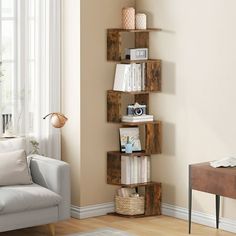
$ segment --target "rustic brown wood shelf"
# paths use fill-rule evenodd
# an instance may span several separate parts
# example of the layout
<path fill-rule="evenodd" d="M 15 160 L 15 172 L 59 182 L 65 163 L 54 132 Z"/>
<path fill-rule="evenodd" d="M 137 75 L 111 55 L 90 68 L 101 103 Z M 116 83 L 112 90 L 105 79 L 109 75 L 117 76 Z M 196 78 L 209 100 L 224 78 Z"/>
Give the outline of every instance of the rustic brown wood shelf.
<path fill-rule="evenodd" d="M 111 28 L 107 30 L 109 31 L 128 32 L 134 33 L 145 32 L 153 32 L 162 31 L 162 29 L 160 28 L 155 28 L 139 29 L 131 29 L 131 30 L 119 28 Z"/>
<path fill-rule="evenodd" d="M 159 59 L 154 59 L 140 60 L 134 60 L 122 59 L 122 60 L 118 62 L 126 64 L 133 63 L 143 63 L 156 62 L 160 62 L 161 64 L 161 60 Z"/>
<path fill-rule="evenodd" d="M 123 184 L 121 182 L 121 157 L 123 156 L 127 156 L 128 158 L 128 155 L 121 152 L 117 152 L 119 151 L 115 152 L 108 152 L 107 155 L 107 183 L 110 184 L 114 185 L 127 186 Z M 141 155 L 136 154 L 136 156 L 149 156 L 151 155 L 150 152 L 143 152 L 145 153 L 140 153 Z M 131 154 L 133 155 L 129 155 L 130 156 L 135 156 L 135 154 Z M 126 185 L 129 186 L 131 185 Z M 152 183 L 151 181 L 150 183 Z M 146 182 L 145 184 L 147 184 Z M 137 185 L 136 183 L 135 185 Z"/>
<path fill-rule="evenodd" d="M 150 124 L 157 124 L 161 125 L 161 121 L 146 121 L 144 122 L 122 122 L 120 123 L 124 126 L 136 126 Z"/>
<path fill-rule="evenodd" d="M 107 90 L 108 92 L 113 93 L 113 92 L 118 93 L 116 92 L 123 94 L 128 94 L 132 95 L 141 94 L 148 94 L 151 92 L 147 91 L 130 91 L 132 92 L 125 91 L 121 91 L 111 90 Z"/>
<path fill-rule="evenodd" d="M 144 186 L 153 185 L 157 184 L 154 182 L 143 182 L 145 183 L 130 184 L 112 184 L 111 182 L 111 185 L 122 186 L 123 187 L 134 188 Z"/>
<path fill-rule="evenodd" d="M 126 60 L 122 59 L 122 41 L 123 33 L 134 33 L 134 40 L 133 44 L 135 48 L 149 48 L 149 33 L 161 31 L 163 29 L 155 28 L 149 28 L 145 30 L 126 30 L 117 28 L 107 30 L 107 61 L 109 61 L 127 64 L 134 63 L 145 63 L 145 91 L 126 92 L 110 90 L 107 91 L 107 122 L 118 123 L 122 126 L 144 126 L 144 150 L 140 152 L 135 152 L 131 154 L 126 154 L 119 151 L 113 151 L 107 152 L 107 182 L 108 184 L 137 189 L 144 188 L 145 192 L 145 212 L 143 215 L 131 216 L 126 216 L 115 213 L 110 213 L 118 216 L 136 218 L 157 215 L 161 215 L 161 183 L 151 182 L 132 184 L 121 184 L 121 156 L 131 157 L 138 156 L 138 157 L 149 156 L 153 154 L 161 154 L 161 148 L 162 137 L 161 130 L 161 121 L 137 122 L 121 122 L 122 115 L 122 106 L 126 102 L 123 102 L 124 98 L 130 103 L 130 100 L 146 106 L 146 111 L 149 115 L 149 94 L 155 92 L 161 92 L 161 67 L 162 63 L 160 59 L 137 60 L 138 61 L 130 60 Z"/>
<path fill-rule="evenodd" d="M 128 154 L 124 152 L 116 151 L 109 151 L 108 154 L 111 154 L 113 156 L 122 156 L 120 155 L 125 156 L 139 156 L 137 157 L 144 156 L 149 156 L 150 154 L 144 151 L 139 152 L 135 152 Z"/>
<path fill-rule="evenodd" d="M 122 96 L 126 94 L 133 96 L 133 103 L 137 103 L 136 102 L 143 105 L 146 105 L 146 111 L 148 115 L 149 109 L 149 92 L 144 91 L 128 93 L 119 91 L 109 90 L 107 92 L 107 121 L 110 122 L 120 123 L 122 119 Z"/>
<path fill-rule="evenodd" d="M 135 48 L 149 48 L 149 33 L 152 32 L 157 32 L 162 30 L 157 28 L 152 28 L 144 30 L 127 30 L 116 28 L 114 29 L 108 29 L 107 32 L 107 60 L 110 61 L 121 61 L 122 57 L 121 58 L 122 46 L 122 33 L 126 32 L 135 34 L 135 38 L 134 42 Z"/>

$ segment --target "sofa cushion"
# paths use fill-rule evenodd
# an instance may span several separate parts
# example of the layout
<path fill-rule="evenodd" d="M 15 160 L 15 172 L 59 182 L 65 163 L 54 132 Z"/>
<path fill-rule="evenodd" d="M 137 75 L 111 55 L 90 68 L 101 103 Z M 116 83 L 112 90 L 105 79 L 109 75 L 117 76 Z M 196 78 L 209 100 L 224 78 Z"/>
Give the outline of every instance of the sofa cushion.
<path fill-rule="evenodd" d="M 16 185 L 21 184 L 32 184 L 32 180 L 27 162 L 27 158 L 24 150 L 20 150 L 16 151 L 3 153 L 0 153 L 0 186 Z"/>
<path fill-rule="evenodd" d="M 39 209 L 51 207 L 55 206 L 59 204 L 61 200 L 61 197 L 57 194 L 47 189 L 36 184 L 35 184 L 30 185 L 7 186 L 0 187 L 0 215 L 19 212 Z"/>

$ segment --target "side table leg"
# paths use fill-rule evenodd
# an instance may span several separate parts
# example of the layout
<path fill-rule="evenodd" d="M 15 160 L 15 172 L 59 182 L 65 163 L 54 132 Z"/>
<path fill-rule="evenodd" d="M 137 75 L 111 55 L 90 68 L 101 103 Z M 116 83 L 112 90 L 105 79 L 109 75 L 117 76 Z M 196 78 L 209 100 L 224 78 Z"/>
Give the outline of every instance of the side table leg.
<path fill-rule="evenodd" d="M 219 218 L 220 204 L 220 196 L 218 195 L 216 195 L 216 203 L 215 201 L 216 205 L 216 227 L 218 230 L 219 226 Z"/>
<path fill-rule="evenodd" d="M 189 234 L 191 234 L 191 221 L 192 205 L 192 192 L 191 177 L 191 165 L 189 165 L 189 189 L 188 204 L 189 205 L 188 208 L 189 206 L 188 212 L 189 230 Z"/>
<path fill-rule="evenodd" d="M 188 221 L 189 225 L 189 234 L 191 234 L 191 220 L 192 206 L 192 190 L 193 189 L 189 188 L 189 206 L 188 215 L 188 219 L 189 223 Z"/>

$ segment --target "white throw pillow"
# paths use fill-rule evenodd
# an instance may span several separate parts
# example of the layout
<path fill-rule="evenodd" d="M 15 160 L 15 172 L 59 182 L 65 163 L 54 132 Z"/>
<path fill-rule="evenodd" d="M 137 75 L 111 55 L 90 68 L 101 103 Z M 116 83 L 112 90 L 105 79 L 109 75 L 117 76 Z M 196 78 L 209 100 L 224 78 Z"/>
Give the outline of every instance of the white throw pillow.
<path fill-rule="evenodd" d="M 4 139 L 0 139 L 0 153 L 11 152 L 16 151 L 22 149 L 26 150 L 26 139 L 23 137 L 18 137 L 20 138 Z"/>
<path fill-rule="evenodd" d="M 24 150 L 20 150 L 16 151 L 3 153 L 0 153 L 0 186 L 17 185 L 23 185 L 32 184 L 32 180 L 28 167 L 26 154 Z"/>

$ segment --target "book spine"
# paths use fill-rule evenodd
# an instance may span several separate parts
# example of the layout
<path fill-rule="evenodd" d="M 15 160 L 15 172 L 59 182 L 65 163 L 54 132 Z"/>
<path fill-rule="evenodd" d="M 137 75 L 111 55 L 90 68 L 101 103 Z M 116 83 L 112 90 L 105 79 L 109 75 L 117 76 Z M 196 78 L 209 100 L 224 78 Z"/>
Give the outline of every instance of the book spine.
<path fill-rule="evenodd" d="M 139 173 L 138 177 L 139 175 L 138 182 L 141 183 L 143 182 L 142 175 L 142 157 L 140 157 L 138 158 L 139 166 Z"/>
<path fill-rule="evenodd" d="M 147 182 L 147 157 L 145 156 L 141 158 L 144 158 L 142 159 L 143 161 L 142 176 L 142 180 L 143 182 Z"/>
<path fill-rule="evenodd" d="M 121 184 L 130 184 L 130 164 L 129 157 L 125 156 L 121 156 Z"/>
<path fill-rule="evenodd" d="M 130 92 L 131 90 L 131 65 L 128 65 L 126 79 L 126 91 Z"/>
<path fill-rule="evenodd" d="M 131 72 L 132 70 L 131 74 L 133 75 L 131 75 L 132 87 L 132 91 L 135 91 L 136 90 L 135 85 L 135 63 L 132 63 L 131 66 Z"/>
<path fill-rule="evenodd" d="M 143 90 L 147 89 L 145 87 L 146 73 L 146 63 L 142 63 L 142 70 L 141 68 L 142 80 L 141 78 L 142 82 L 142 90 Z"/>
<path fill-rule="evenodd" d="M 151 160 L 150 156 L 147 156 L 147 182 L 150 182 L 151 180 Z"/>
<path fill-rule="evenodd" d="M 134 72 L 135 76 L 135 80 L 134 87 L 135 91 L 138 91 L 138 64 L 135 64 L 134 67 L 135 71 Z"/>
<path fill-rule="evenodd" d="M 131 159 L 133 159 L 133 168 L 132 183 L 134 184 L 138 183 L 138 158 L 139 157 L 135 156 Z"/>
<path fill-rule="evenodd" d="M 130 167 L 130 184 L 133 184 L 134 183 L 133 179 L 134 180 L 133 178 L 134 172 L 134 159 L 131 157 L 129 157 Z"/>
<path fill-rule="evenodd" d="M 141 70 L 141 64 L 137 64 L 137 68 L 138 74 L 137 72 L 138 76 L 138 83 L 137 90 L 140 91 L 142 90 L 142 85 Z"/>

